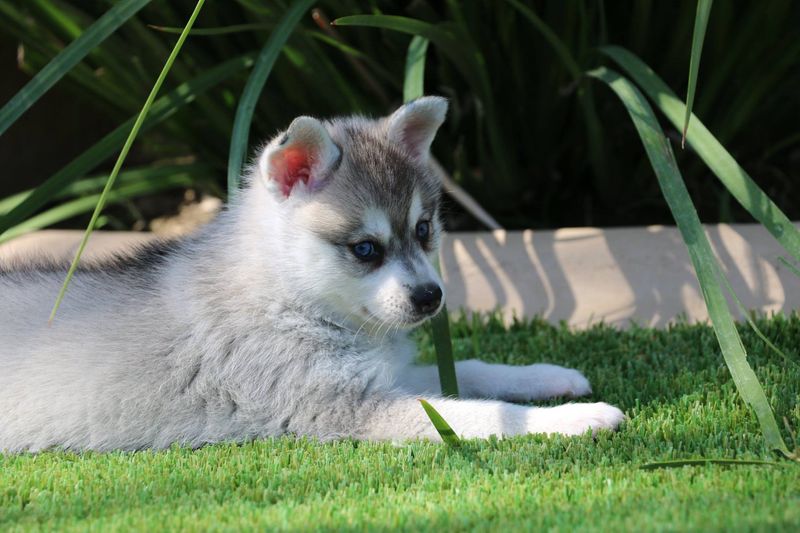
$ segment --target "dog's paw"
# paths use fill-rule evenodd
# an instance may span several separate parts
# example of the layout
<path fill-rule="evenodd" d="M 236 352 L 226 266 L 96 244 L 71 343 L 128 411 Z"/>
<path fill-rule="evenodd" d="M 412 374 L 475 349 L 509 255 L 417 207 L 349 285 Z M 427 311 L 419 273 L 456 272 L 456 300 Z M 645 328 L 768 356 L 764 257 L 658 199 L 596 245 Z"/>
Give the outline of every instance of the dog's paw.
<path fill-rule="evenodd" d="M 541 400 L 562 397 L 573 398 L 590 394 L 592 390 L 589 382 L 579 371 L 550 364 L 535 364 L 516 369 L 513 376 L 509 376 L 503 385 L 503 389 L 498 396 L 505 400 L 516 401 L 522 401 Z"/>
<path fill-rule="evenodd" d="M 546 433 L 551 434 L 555 433 L 567 435 L 581 435 L 591 429 L 593 435 L 602 430 L 615 430 L 626 418 L 621 410 L 609 404 L 600 402 L 601 403 L 579 403 L 567 404 L 550 408 L 542 408 L 534 410 L 529 419 L 529 424 L 533 433 Z"/>

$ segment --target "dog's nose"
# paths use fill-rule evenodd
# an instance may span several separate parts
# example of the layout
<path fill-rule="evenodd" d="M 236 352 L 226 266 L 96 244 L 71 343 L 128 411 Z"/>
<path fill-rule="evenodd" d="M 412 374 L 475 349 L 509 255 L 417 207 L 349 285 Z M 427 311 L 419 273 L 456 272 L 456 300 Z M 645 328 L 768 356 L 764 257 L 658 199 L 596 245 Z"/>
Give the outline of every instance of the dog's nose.
<path fill-rule="evenodd" d="M 437 310 L 441 302 L 442 296 L 442 291 L 438 284 L 434 283 L 420 285 L 413 289 L 410 298 L 413 305 L 416 311 L 421 314 L 427 314 Z"/>

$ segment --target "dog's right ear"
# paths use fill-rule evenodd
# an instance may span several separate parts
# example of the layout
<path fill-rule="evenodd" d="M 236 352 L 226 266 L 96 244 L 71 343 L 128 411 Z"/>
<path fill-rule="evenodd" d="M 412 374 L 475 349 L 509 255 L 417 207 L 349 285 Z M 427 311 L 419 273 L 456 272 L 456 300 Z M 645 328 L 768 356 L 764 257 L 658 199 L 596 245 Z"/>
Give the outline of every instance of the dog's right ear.
<path fill-rule="evenodd" d="M 277 144 L 267 149 L 259 162 L 259 169 L 268 180 L 275 183 L 284 197 L 288 197 L 295 188 L 301 184 L 311 190 L 319 189 L 341 158 L 341 152 L 322 123 L 318 120 L 307 116 L 302 116 L 295 119 Z"/>
<path fill-rule="evenodd" d="M 430 155 L 430 146 L 439 128 L 445 120 L 448 104 L 446 99 L 438 96 L 426 96 L 415 100 L 402 106 L 387 118 L 388 138 L 406 151 L 410 156 L 427 161 Z"/>

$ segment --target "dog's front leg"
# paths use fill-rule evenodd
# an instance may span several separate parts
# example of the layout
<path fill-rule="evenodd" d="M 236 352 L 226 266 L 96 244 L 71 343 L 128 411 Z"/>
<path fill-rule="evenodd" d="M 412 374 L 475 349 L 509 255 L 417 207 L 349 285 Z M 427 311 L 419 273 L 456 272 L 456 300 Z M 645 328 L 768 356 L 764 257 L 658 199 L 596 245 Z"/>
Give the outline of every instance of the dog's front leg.
<path fill-rule="evenodd" d="M 536 364 L 525 366 L 516 366 L 486 363 L 478 360 L 468 360 L 455 363 L 460 395 L 466 398 L 493 398 L 511 401 L 522 401 L 539 400 L 558 397 L 575 397 L 591 394 L 591 388 L 589 382 L 579 371 L 550 364 Z M 439 394 L 441 390 L 439 384 L 438 372 L 436 366 L 423 366 L 409 365 L 399 377 L 399 383 L 407 391 L 420 394 Z"/>
<path fill-rule="evenodd" d="M 578 404 L 567 404 L 554 407 L 530 407 L 489 400 L 461 400 L 432 397 L 426 399 L 444 418 L 458 435 L 468 438 L 486 438 L 492 435 L 509 436 L 535 433 L 575 435 L 582 434 L 588 430 L 615 429 L 625 417 L 619 409 L 604 403 Z M 374 399 L 366 403 L 358 412 L 359 419 L 357 434 L 351 436 L 373 440 L 405 440 L 419 438 L 441 440 L 417 399 L 409 397 L 399 397 L 392 399 Z"/>

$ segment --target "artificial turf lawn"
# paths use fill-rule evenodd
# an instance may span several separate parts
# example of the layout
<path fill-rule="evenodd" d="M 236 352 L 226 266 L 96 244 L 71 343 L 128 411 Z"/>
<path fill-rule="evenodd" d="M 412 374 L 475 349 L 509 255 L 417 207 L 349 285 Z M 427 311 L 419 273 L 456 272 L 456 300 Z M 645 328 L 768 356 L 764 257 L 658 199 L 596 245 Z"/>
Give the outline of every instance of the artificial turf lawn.
<path fill-rule="evenodd" d="M 435 443 L 404 444 L 344 442 L 324 443 L 288 438 L 157 452 L 90 454 L 52 453 L 0 457 L 0 530 L 143 530 L 274 529 L 506 529 L 511 528 L 575 530 L 798 530 L 800 526 L 800 464 L 778 460 L 779 466 L 695 466 L 648 471 L 638 468 L 643 463 L 687 457 L 777 459 L 764 448 L 756 420 L 736 393 L 709 326 L 678 325 L 666 330 L 636 328 L 621 332 L 603 325 L 578 333 L 537 321 L 505 329 L 496 321 L 474 325 L 462 319 L 453 324 L 455 356 L 516 364 L 547 361 L 579 368 L 592 380 L 595 399 L 619 405 L 630 417 L 618 433 L 574 438 L 531 436 L 467 443 L 460 451 Z M 768 349 L 745 325 L 739 329 L 777 416 L 788 418 L 795 429 L 800 425 L 800 369 Z M 800 317 L 758 320 L 759 327 L 795 361 L 800 361 Z M 420 334 L 424 360 L 433 359 L 428 335 Z"/>

